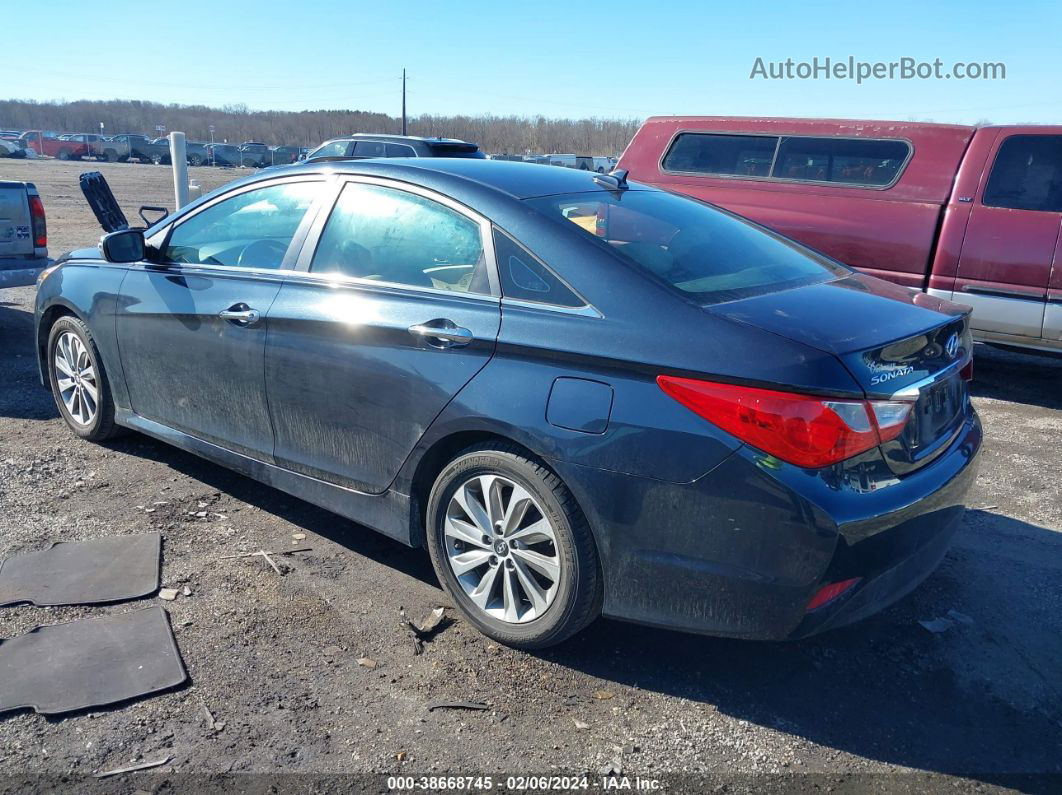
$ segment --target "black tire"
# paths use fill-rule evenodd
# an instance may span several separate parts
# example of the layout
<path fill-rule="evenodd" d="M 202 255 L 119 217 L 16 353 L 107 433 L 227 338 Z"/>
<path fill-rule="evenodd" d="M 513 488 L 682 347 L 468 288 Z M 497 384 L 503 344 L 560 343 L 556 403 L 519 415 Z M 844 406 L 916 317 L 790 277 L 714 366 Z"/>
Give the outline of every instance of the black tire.
<path fill-rule="evenodd" d="M 242 163 L 244 167 L 250 168 L 254 168 L 257 166 L 257 162 L 250 158 L 244 158 Z"/>
<path fill-rule="evenodd" d="M 71 159 L 72 155 L 71 150 L 67 149 L 60 149 L 57 154 L 57 158 L 60 160 L 67 161 Z"/>
<path fill-rule="evenodd" d="M 586 520 L 574 497 L 558 476 L 515 446 L 495 443 L 477 445 L 462 452 L 440 471 L 431 491 L 426 512 L 426 540 L 437 577 L 463 617 L 485 635 L 502 644 L 520 649 L 539 649 L 561 643 L 588 625 L 600 614 L 602 589 L 597 549 Z M 488 615 L 473 603 L 457 580 L 448 560 L 444 530 L 447 506 L 458 489 L 471 478 L 483 474 L 501 475 L 525 488 L 542 508 L 543 517 L 551 522 L 557 539 L 557 551 L 561 565 L 556 595 L 542 615 L 525 623 L 510 623 Z"/>
<path fill-rule="evenodd" d="M 96 442 L 108 439 L 120 434 L 122 430 L 114 421 L 114 406 L 110 390 L 108 378 L 92 336 L 87 327 L 80 319 L 70 316 L 65 316 L 58 319 L 50 329 L 46 351 L 50 387 L 59 412 L 70 429 L 78 436 L 87 440 Z M 83 424 L 74 420 L 61 397 L 57 381 L 57 372 L 55 362 L 55 350 L 59 339 L 65 332 L 71 332 L 78 336 L 96 373 L 96 381 L 99 397 L 96 414 L 90 423 Z"/>
<path fill-rule="evenodd" d="M 164 160 L 163 155 L 155 154 L 150 156 L 150 162 L 155 165 L 162 165 Z"/>
<path fill-rule="evenodd" d="M 108 162 L 114 163 L 118 161 L 119 157 L 117 151 L 112 149 L 107 149 L 104 154 L 104 159 Z"/>
<path fill-rule="evenodd" d="M 194 167 L 203 165 L 203 157 L 199 154 L 195 154 L 189 155 L 188 159 L 189 165 Z"/>

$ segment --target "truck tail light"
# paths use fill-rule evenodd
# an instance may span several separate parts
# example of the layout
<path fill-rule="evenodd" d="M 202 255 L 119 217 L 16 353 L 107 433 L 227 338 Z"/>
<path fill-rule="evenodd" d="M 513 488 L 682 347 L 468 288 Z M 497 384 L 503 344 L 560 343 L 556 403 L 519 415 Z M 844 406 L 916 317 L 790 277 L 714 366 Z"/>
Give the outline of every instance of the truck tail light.
<path fill-rule="evenodd" d="M 39 248 L 47 246 L 47 230 L 46 217 L 44 207 L 40 196 L 29 196 L 29 206 L 31 217 L 34 246 Z"/>
<path fill-rule="evenodd" d="M 782 460 L 804 468 L 821 468 L 860 454 L 900 435 L 911 413 L 913 402 L 839 399 L 660 375 L 656 382 L 665 393 L 700 416 L 747 443 Z"/>

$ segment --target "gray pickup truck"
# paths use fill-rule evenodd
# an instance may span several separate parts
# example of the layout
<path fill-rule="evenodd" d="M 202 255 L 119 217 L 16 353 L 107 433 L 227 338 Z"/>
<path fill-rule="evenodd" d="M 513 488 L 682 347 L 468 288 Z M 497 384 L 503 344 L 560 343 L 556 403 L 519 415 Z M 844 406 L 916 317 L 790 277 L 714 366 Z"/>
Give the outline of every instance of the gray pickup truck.
<path fill-rule="evenodd" d="M 46 218 L 44 208 L 36 188 L 32 183 L 15 181 L 0 181 L 0 288 L 33 285 L 40 271 L 48 265 Z"/>

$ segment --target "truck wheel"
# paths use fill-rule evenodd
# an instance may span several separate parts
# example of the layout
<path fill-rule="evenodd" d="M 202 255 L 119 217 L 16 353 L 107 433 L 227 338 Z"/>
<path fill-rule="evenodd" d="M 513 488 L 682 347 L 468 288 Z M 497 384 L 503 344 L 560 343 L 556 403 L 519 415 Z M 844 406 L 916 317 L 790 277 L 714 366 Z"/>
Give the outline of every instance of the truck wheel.
<path fill-rule="evenodd" d="M 253 159 L 249 158 L 244 158 L 242 163 L 243 167 L 252 168 L 256 167 L 256 163 Z"/>
<path fill-rule="evenodd" d="M 111 149 L 107 149 L 104 153 L 104 159 L 108 162 L 112 163 L 117 162 L 119 158 L 116 150 Z"/>
<path fill-rule="evenodd" d="M 72 153 L 69 149 L 60 149 L 57 154 L 57 158 L 60 160 L 67 161 L 71 159 Z"/>
<path fill-rule="evenodd" d="M 465 618 L 485 635 L 501 643 L 523 649 L 543 648 L 562 642 L 594 620 L 601 610 L 601 580 L 596 546 L 582 512 L 564 483 L 542 464 L 526 457 L 522 450 L 503 444 L 484 444 L 467 449 L 443 469 L 432 488 L 427 507 L 427 545 L 439 580 Z"/>
<path fill-rule="evenodd" d="M 150 162 L 156 165 L 161 165 L 163 161 L 163 157 L 159 154 L 155 154 L 150 157 Z"/>

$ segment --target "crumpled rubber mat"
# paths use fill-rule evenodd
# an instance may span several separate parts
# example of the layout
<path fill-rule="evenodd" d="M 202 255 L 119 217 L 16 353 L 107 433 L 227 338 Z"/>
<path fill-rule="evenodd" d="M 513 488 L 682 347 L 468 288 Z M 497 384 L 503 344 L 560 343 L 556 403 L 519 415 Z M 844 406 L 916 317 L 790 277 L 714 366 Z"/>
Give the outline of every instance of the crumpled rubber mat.
<path fill-rule="evenodd" d="M 159 589 L 161 537 L 157 532 L 73 542 L 59 542 L 42 551 L 15 555 L 0 562 L 0 606 L 24 603 L 45 606 L 106 603 L 133 599 L 150 594 Z"/>
<path fill-rule="evenodd" d="M 54 714 L 118 703 L 175 687 L 186 681 L 187 675 L 174 638 L 166 611 L 159 606 L 123 613 L 34 628 L 23 635 L 0 642 L 0 711 L 30 707 L 40 714 Z"/>

